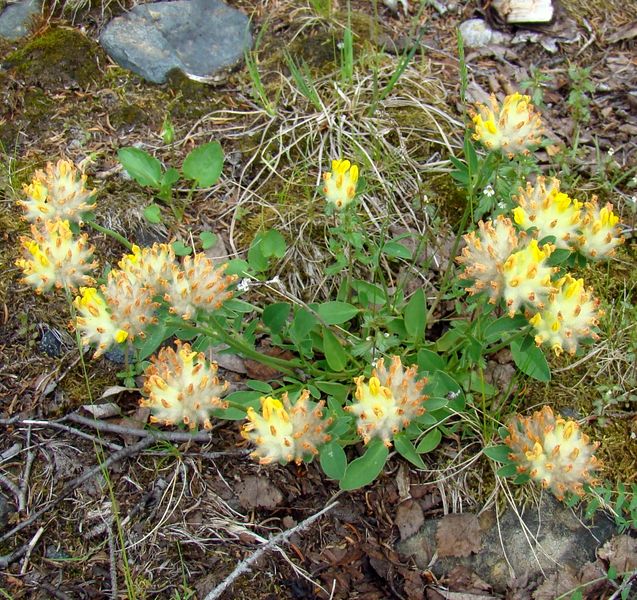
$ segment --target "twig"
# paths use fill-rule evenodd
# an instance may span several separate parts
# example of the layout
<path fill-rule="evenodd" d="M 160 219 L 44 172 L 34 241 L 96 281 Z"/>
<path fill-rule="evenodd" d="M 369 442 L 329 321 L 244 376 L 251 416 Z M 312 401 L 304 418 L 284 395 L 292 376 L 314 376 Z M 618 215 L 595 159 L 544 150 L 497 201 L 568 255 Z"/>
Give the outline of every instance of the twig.
<path fill-rule="evenodd" d="M 261 558 L 261 556 L 282 542 L 287 542 L 291 536 L 306 529 L 322 516 L 339 504 L 337 501 L 330 504 L 315 514 L 309 517 L 294 527 L 278 534 L 260 547 L 250 556 L 239 563 L 226 579 L 212 590 L 205 596 L 204 600 L 213 600 L 218 599 L 221 595 L 240 575 L 248 570 L 252 564 Z"/>
<path fill-rule="evenodd" d="M 29 426 L 27 432 L 27 438 L 26 442 L 27 456 L 23 473 L 18 499 L 18 509 L 20 513 L 26 510 L 28 485 L 31 469 L 36 455 L 31 448 L 31 426 Z"/>
<path fill-rule="evenodd" d="M 113 533 L 113 528 L 109 526 L 108 531 L 109 561 L 109 568 L 111 584 L 111 590 L 110 594 L 112 600 L 117 600 L 118 598 L 117 570 L 115 537 Z"/>
<path fill-rule="evenodd" d="M 156 442 L 153 438 L 146 437 L 135 444 L 112 454 L 107 460 L 70 481 L 62 489 L 58 497 L 34 513 L 28 518 L 0 537 L 0 542 L 4 541 L 36 521 L 49 510 L 68 496 L 78 487 L 99 473 L 104 469 L 108 468 L 113 464 L 127 457 L 131 456 Z"/>
<path fill-rule="evenodd" d="M 6 477 L 0 473 L 0 485 L 4 486 L 8 490 L 16 497 L 16 500 L 18 500 L 20 496 L 20 490 L 16 484 L 15 484 Z"/>
<path fill-rule="evenodd" d="M 91 418 L 82 417 L 76 413 L 71 413 L 62 419 L 90 427 L 99 431 L 108 432 L 139 437 L 150 437 L 156 440 L 160 440 L 176 442 L 208 442 L 214 440 L 210 432 L 198 432 L 194 433 L 182 432 L 168 432 L 142 429 L 113 424 Z"/>
<path fill-rule="evenodd" d="M 33 549 L 39 540 L 41 536 L 44 531 L 44 527 L 40 527 L 27 546 L 25 556 L 20 572 L 21 575 L 25 575 L 27 570 L 29 560 Z"/>
<path fill-rule="evenodd" d="M 106 446 L 113 450 L 117 451 L 122 449 L 121 445 L 108 441 L 67 425 L 54 421 L 37 420 L 27 419 L 22 423 L 32 426 L 46 427 L 56 429 L 70 433 L 74 435 L 91 441 L 97 444 Z"/>
<path fill-rule="evenodd" d="M 0 569 L 5 569 L 14 562 L 18 560 L 27 552 L 30 543 L 26 543 L 19 548 L 9 554 L 4 556 L 0 556 Z"/>

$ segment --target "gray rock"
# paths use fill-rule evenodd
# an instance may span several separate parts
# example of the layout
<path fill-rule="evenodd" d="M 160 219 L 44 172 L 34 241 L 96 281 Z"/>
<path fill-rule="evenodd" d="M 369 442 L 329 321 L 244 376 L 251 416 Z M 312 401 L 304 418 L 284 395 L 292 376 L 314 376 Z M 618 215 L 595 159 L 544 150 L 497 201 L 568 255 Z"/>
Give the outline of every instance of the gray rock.
<path fill-rule="evenodd" d="M 0 15 L 0 37 L 11 40 L 15 40 L 25 36 L 28 32 L 28 27 L 32 18 L 40 13 L 41 9 L 41 0 L 22 0 L 16 3 L 7 5 Z"/>
<path fill-rule="evenodd" d="M 492 513 L 484 513 L 478 518 L 470 514 L 450 515 L 441 519 L 427 521 L 417 534 L 398 544 L 398 549 L 403 555 L 413 556 L 416 563 L 422 569 L 430 568 L 436 576 L 447 573 L 459 565 L 468 568 L 490 584 L 497 590 L 504 590 L 509 582 L 516 577 L 525 576 L 530 580 L 538 579 L 542 573 L 549 575 L 564 567 L 572 568 L 576 571 L 589 561 L 595 560 L 595 549 L 615 533 L 615 528 L 611 521 L 601 514 L 596 515 L 594 524 L 584 524 L 571 510 L 548 494 L 544 494 L 540 507 L 527 508 L 522 517 L 526 531 L 513 511 L 509 510 L 497 521 Z M 462 521 L 454 525 L 454 520 Z"/>
<path fill-rule="evenodd" d="M 219 0 L 176 0 L 138 5 L 124 16 L 113 19 L 100 36 L 100 43 L 109 55 L 120 65 L 155 83 L 164 83 L 170 70 L 179 69 L 189 77 L 201 81 L 208 81 L 218 72 L 236 64 L 252 44 L 248 17 L 239 11 L 226 5 Z"/>
<path fill-rule="evenodd" d="M 471 19 L 462 23 L 459 27 L 465 46 L 469 48 L 478 48 L 493 45 L 503 44 L 510 38 L 502 33 L 491 29 L 487 23 L 481 19 Z"/>

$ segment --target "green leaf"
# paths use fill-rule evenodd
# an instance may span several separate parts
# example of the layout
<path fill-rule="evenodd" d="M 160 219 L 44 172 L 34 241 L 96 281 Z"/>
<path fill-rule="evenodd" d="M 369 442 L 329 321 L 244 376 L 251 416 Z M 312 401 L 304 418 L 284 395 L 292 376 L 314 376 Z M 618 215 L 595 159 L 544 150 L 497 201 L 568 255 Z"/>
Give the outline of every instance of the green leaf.
<path fill-rule="evenodd" d="M 176 256 L 184 256 L 188 255 L 192 253 L 192 247 L 183 243 L 180 239 L 176 241 L 171 244 Z"/>
<path fill-rule="evenodd" d="M 324 393 L 334 398 L 341 403 L 344 404 L 345 401 L 349 392 L 349 387 L 345 385 L 333 382 L 318 381 L 314 381 L 317 388 Z"/>
<path fill-rule="evenodd" d="M 303 308 L 298 308 L 295 313 L 290 330 L 290 335 L 292 336 L 293 340 L 297 344 L 306 338 L 309 333 L 318 322 L 315 316 L 307 310 Z"/>
<path fill-rule="evenodd" d="M 145 328 L 145 337 L 142 344 L 138 349 L 139 360 L 144 360 L 156 351 L 165 338 L 166 340 L 167 328 L 165 321 L 159 319 L 159 322 L 155 324 Z"/>
<path fill-rule="evenodd" d="M 320 304 L 317 308 L 317 312 L 323 321 L 324 321 L 329 325 L 341 324 L 347 322 L 360 312 L 360 310 L 354 306 L 345 302 L 333 301 Z"/>
<path fill-rule="evenodd" d="M 246 409 L 250 407 L 256 410 L 260 409 L 260 399 L 263 395 L 263 393 L 256 391 L 241 391 L 234 392 L 225 397 L 225 399 L 234 404 L 238 404 Z"/>
<path fill-rule="evenodd" d="M 484 339 L 489 343 L 502 339 L 502 334 L 511 331 L 517 330 L 528 325 L 527 319 L 522 315 L 517 315 L 513 318 L 506 316 L 501 317 L 491 322 L 486 328 L 484 332 Z"/>
<path fill-rule="evenodd" d="M 356 291 L 359 296 L 361 304 L 365 305 L 376 304 L 385 304 L 387 300 L 385 292 L 380 287 L 362 280 L 352 280 L 352 288 Z"/>
<path fill-rule="evenodd" d="M 344 476 L 347 465 L 347 461 L 345 453 L 343 449 L 337 441 L 333 441 L 321 447 L 319 456 L 320 464 L 322 469 L 329 479 L 341 480 Z"/>
<path fill-rule="evenodd" d="M 497 462 L 504 463 L 509 463 L 510 461 L 508 456 L 511 451 L 509 447 L 504 445 L 494 446 L 488 447 L 483 450 L 484 454 L 491 459 Z"/>
<path fill-rule="evenodd" d="M 442 357 L 433 351 L 423 348 L 418 351 L 417 356 L 417 362 L 419 370 L 432 372 L 433 371 L 446 369 L 446 362 Z"/>
<path fill-rule="evenodd" d="M 511 342 L 510 346 L 513 359 L 517 367 L 525 374 L 541 382 L 548 382 L 551 378 L 551 372 L 545 356 L 541 349 L 536 346 L 534 342 L 533 337 L 529 335 L 522 339 L 515 339 Z"/>
<path fill-rule="evenodd" d="M 224 302 L 224 307 L 238 313 L 243 314 L 248 314 L 254 312 L 256 308 L 254 305 L 244 301 L 237 298 L 232 298 Z"/>
<path fill-rule="evenodd" d="M 242 420 L 246 419 L 246 412 L 239 408 L 235 407 L 229 407 L 225 409 L 216 409 L 211 412 L 212 416 L 219 419 L 230 421 L 235 421 Z"/>
<path fill-rule="evenodd" d="M 223 169 L 224 158 L 224 154 L 220 144 L 214 141 L 195 148 L 185 157 L 182 167 L 183 175 L 187 178 L 195 181 L 200 187 L 209 187 L 217 181 Z"/>
<path fill-rule="evenodd" d="M 269 328 L 272 333 L 276 334 L 280 333 L 288 319 L 291 309 L 291 305 L 288 303 L 273 303 L 265 307 L 262 314 L 262 319 L 265 325 Z"/>
<path fill-rule="evenodd" d="M 255 380 L 247 380 L 246 383 L 247 386 L 252 389 L 260 392 L 264 394 L 270 394 L 272 391 L 272 387 L 267 383 L 263 381 Z"/>
<path fill-rule="evenodd" d="M 262 245 L 261 250 L 264 256 L 270 258 L 268 257 L 282 258 L 285 254 L 287 247 L 285 239 L 281 233 L 275 230 L 269 230 L 261 235 L 261 243 Z"/>
<path fill-rule="evenodd" d="M 218 236 L 214 233 L 210 231 L 203 231 L 199 234 L 199 238 L 201 242 L 202 249 L 205 250 L 211 248 L 217 242 Z"/>
<path fill-rule="evenodd" d="M 416 448 L 416 451 L 420 454 L 428 453 L 434 450 L 440 443 L 442 439 L 442 435 L 441 431 L 437 427 L 429 432 L 421 439 Z"/>
<path fill-rule="evenodd" d="M 162 166 L 160 161 L 146 152 L 140 149 L 132 147 L 118 149 L 117 155 L 124 168 L 132 178 L 141 185 L 156 188 L 160 187 L 162 171 Z"/>
<path fill-rule="evenodd" d="M 499 477 L 512 477 L 518 474 L 516 465 L 512 464 L 508 464 L 496 470 Z"/>
<path fill-rule="evenodd" d="M 162 222 L 161 209 L 159 205 L 153 203 L 144 208 L 143 213 L 145 219 L 150 223 L 154 224 L 158 224 Z"/>
<path fill-rule="evenodd" d="M 161 177 L 160 182 L 160 187 L 162 191 L 166 191 L 170 190 L 173 184 L 178 181 L 180 176 L 178 171 L 174 168 L 170 167 Z"/>
<path fill-rule="evenodd" d="M 390 241 L 385 243 L 382 250 L 384 254 L 390 257 L 394 258 L 398 258 L 406 260 L 412 260 L 412 253 L 407 247 L 400 243 L 395 241 Z"/>
<path fill-rule="evenodd" d="M 384 445 L 383 441 L 378 438 L 373 438 L 368 445 L 365 453 L 360 457 L 351 462 L 346 468 L 345 472 L 340 481 L 340 488 L 347 491 L 354 490 L 365 486 L 374 481 L 384 468 L 389 452 L 388 448 Z"/>
<path fill-rule="evenodd" d="M 426 321 L 426 302 L 423 289 L 419 288 L 411 297 L 404 309 L 404 320 L 406 329 L 410 334 L 411 339 L 417 342 L 424 336 Z"/>
<path fill-rule="evenodd" d="M 231 259 L 227 264 L 226 274 L 230 275 L 234 275 L 245 276 L 250 270 L 250 266 L 247 261 L 241 259 L 235 258 L 237 259 Z"/>
<path fill-rule="evenodd" d="M 323 348 L 328 366 L 333 370 L 337 372 L 343 371 L 347 363 L 348 356 L 338 339 L 330 329 L 326 327 L 322 327 Z"/>
<path fill-rule="evenodd" d="M 404 432 L 395 435 L 393 440 L 396 451 L 407 460 L 420 469 L 425 469 L 426 466 L 417 451 L 412 442 Z"/>
<path fill-rule="evenodd" d="M 425 401 L 425 406 L 426 410 L 430 413 L 444 408 L 449 404 L 449 400 L 447 398 L 439 397 L 430 397 Z"/>

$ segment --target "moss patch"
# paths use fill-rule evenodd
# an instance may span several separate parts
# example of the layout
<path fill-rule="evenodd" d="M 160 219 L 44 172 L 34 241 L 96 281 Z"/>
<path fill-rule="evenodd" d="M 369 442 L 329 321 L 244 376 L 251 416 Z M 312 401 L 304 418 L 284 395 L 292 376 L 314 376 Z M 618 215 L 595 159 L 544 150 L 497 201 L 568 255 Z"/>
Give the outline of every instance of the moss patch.
<path fill-rule="evenodd" d="M 21 48 L 8 56 L 5 65 L 13 69 L 16 75 L 28 85 L 37 85 L 48 88 L 63 85 L 74 85 L 84 88 L 102 78 L 98 65 L 98 60 L 104 61 L 105 55 L 97 44 L 76 30 L 59 27 L 53 27 L 28 42 Z"/>

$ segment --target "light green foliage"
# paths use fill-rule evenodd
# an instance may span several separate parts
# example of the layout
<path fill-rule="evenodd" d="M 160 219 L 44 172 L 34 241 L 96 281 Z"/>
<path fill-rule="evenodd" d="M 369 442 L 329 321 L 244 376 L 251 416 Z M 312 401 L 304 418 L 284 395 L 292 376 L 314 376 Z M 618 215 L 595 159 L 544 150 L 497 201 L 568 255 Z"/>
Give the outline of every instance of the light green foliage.
<path fill-rule="evenodd" d="M 139 185 L 155 190 L 157 198 L 169 206 L 178 220 L 182 220 L 185 207 L 197 187 L 206 188 L 215 184 L 221 175 L 224 161 L 224 154 L 220 144 L 216 142 L 210 142 L 194 148 L 185 158 L 180 171 L 173 167 L 166 168 L 158 159 L 141 149 L 134 147 L 121 148 L 118 152 L 118 157 L 122 165 L 127 172 Z M 192 181 L 192 186 L 186 198 L 182 200 L 174 197 L 174 187 L 181 177 Z M 150 223 L 160 223 L 162 220 L 160 207 L 154 203 L 145 208 L 144 215 Z"/>
<path fill-rule="evenodd" d="M 520 82 L 520 90 L 530 95 L 531 100 L 536 107 L 541 108 L 545 107 L 544 98 L 544 88 L 546 84 L 552 80 L 551 76 L 544 72 L 539 68 L 531 65 L 529 78 Z"/>

